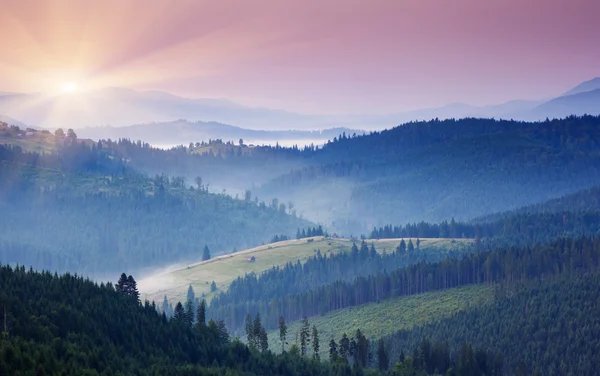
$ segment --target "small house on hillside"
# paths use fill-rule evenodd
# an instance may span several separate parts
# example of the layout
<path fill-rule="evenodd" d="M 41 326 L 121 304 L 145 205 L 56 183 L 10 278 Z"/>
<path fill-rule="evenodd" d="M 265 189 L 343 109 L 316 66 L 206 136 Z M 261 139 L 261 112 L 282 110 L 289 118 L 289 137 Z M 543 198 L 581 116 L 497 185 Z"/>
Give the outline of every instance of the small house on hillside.
<path fill-rule="evenodd" d="M 253 256 L 247 259 L 249 263 L 250 262 L 255 262 L 256 260 L 255 256 Z"/>

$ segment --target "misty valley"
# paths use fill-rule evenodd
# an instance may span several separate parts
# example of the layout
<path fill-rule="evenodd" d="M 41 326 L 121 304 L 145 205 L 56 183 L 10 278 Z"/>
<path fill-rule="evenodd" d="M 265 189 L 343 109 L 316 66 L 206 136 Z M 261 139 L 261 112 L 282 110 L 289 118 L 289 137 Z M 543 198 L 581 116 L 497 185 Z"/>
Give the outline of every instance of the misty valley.
<path fill-rule="evenodd" d="M 303 2 L 281 1 L 155 1 L 1 0 L 0 5 L 0 357 L 0 376 L 592 376 L 600 374 L 600 49 L 600 2 L 595 0 L 551 1 L 399 1 L 395 0 Z"/>

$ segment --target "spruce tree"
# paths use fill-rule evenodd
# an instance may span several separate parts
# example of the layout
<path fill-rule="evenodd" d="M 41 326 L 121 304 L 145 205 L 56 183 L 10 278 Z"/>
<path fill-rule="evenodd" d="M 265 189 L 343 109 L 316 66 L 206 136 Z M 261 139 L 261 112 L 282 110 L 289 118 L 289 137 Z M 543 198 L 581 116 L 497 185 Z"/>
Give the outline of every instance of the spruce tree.
<path fill-rule="evenodd" d="M 279 319 L 279 333 L 280 339 L 282 346 L 282 352 L 285 352 L 285 348 L 284 345 L 286 344 L 287 328 L 284 317 L 282 314 Z"/>
<path fill-rule="evenodd" d="M 127 295 L 128 295 L 137 302 L 139 302 L 139 293 L 137 288 L 137 284 L 135 280 L 131 274 L 127 278 L 126 291 Z"/>
<path fill-rule="evenodd" d="M 205 299 L 202 299 L 198 306 L 197 315 L 197 321 L 198 325 L 206 326 L 206 303 Z"/>
<path fill-rule="evenodd" d="M 250 347 L 254 343 L 253 326 L 251 317 L 249 313 L 248 312 L 245 318 L 245 329 L 247 337 L 247 341 Z"/>
<path fill-rule="evenodd" d="M 187 300 L 184 308 L 185 310 L 185 324 L 190 327 L 191 327 L 194 321 L 195 315 L 195 314 L 193 306 L 193 301 L 191 300 Z"/>
<path fill-rule="evenodd" d="M 162 311 L 168 318 L 169 316 L 169 302 L 166 296 L 165 294 L 162 306 Z"/>
<path fill-rule="evenodd" d="M 181 323 L 185 323 L 186 319 L 185 309 L 181 303 L 182 302 L 178 302 L 174 310 L 173 319 L 178 322 Z"/>
<path fill-rule="evenodd" d="M 305 316 L 302 321 L 302 326 L 300 332 L 300 348 L 301 354 L 302 356 L 306 356 L 308 343 L 310 342 L 310 327 L 309 322 L 307 317 Z"/>
<path fill-rule="evenodd" d="M 383 339 L 378 340 L 378 349 L 377 353 L 378 361 L 378 366 L 379 370 L 383 372 L 387 370 L 389 366 L 389 356 L 387 351 L 385 347 Z"/>
<path fill-rule="evenodd" d="M 320 361 L 319 346 L 319 342 L 318 333 L 317 329 L 315 325 L 313 325 L 312 330 L 312 336 L 313 354 L 313 358 L 318 361 Z"/>
<path fill-rule="evenodd" d="M 337 358 L 338 356 L 337 345 L 333 337 L 332 337 L 329 343 L 329 358 L 330 362 L 334 362 Z"/>
<path fill-rule="evenodd" d="M 212 258 L 211 257 L 210 251 L 207 245 L 206 244 L 203 251 L 202 260 L 202 261 L 206 261 Z"/>
<path fill-rule="evenodd" d="M 261 324 L 259 335 L 259 345 L 261 352 L 266 352 L 268 349 L 268 336 L 266 331 L 264 327 Z"/>
<path fill-rule="evenodd" d="M 348 357 L 350 354 L 350 341 L 346 333 L 342 333 L 344 334 L 340 340 L 339 347 L 339 354 L 346 362 L 348 361 Z"/>
<path fill-rule="evenodd" d="M 402 239 L 397 249 L 398 253 L 400 253 L 402 255 L 406 253 L 406 244 L 404 240 L 405 239 Z"/>

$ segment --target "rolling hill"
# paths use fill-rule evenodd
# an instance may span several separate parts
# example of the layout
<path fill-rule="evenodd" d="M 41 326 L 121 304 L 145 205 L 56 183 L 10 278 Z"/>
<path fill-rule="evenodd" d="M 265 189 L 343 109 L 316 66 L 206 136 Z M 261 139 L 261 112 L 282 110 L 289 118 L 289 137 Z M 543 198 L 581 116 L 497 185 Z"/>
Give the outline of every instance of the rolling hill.
<path fill-rule="evenodd" d="M 60 149 L 58 153 L 42 154 L 22 151 L 18 146 L 0 146 L 0 204 L 3 214 L 0 219 L 0 260 L 4 263 L 30 265 L 38 269 L 78 272 L 97 277 L 119 270 L 138 273 L 145 269 L 197 259 L 207 244 L 214 255 L 230 252 L 234 249 L 254 246 L 282 234 L 293 235 L 297 228 L 308 227 L 311 223 L 276 207 L 268 206 L 263 202 L 236 199 L 228 195 L 209 193 L 205 187 L 190 188 L 183 178 L 160 176 L 150 178 L 130 169 L 125 162 L 97 148 L 75 142 L 71 145 Z"/>
<path fill-rule="evenodd" d="M 188 288 L 191 284 L 197 296 L 204 293 L 209 301 L 213 295 L 210 290 L 210 285 L 214 280 L 218 289 L 216 293 L 226 291 L 232 281 L 249 273 L 259 274 L 274 267 L 279 267 L 288 263 L 304 262 L 315 255 L 317 248 L 324 255 L 336 254 L 342 252 L 349 252 L 354 241 L 347 239 L 316 237 L 306 239 L 291 240 L 269 244 L 213 258 L 213 259 L 183 266 L 177 269 L 151 275 L 139 281 L 139 285 L 142 296 L 157 303 L 162 302 L 165 295 L 171 302 L 185 301 Z M 437 239 L 425 239 L 420 239 L 422 251 L 436 251 L 450 246 L 457 247 L 471 243 L 471 239 Z M 402 239 L 377 239 L 368 242 L 374 244 L 378 252 L 390 252 L 394 251 Z M 255 257 L 255 261 L 249 262 L 250 257 Z"/>
<path fill-rule="evenodd" d="M 338 339 L 343 332 L 352 335 L 359 329 L 370 340 L 378 339 L 400 330 L 405 330 L 435 322 L 445 318 L 451 317 L 457 313 L 472 308 L 485 306 L 494 302 L 494 292 L 495 286 L 469 286 L 443 291 L 438 291 L 412 296 L 395 298 L 377 303 L 372 303 L 335 311 L 323 315 L 309 318 L 310 324 L 317 327 L 321 340 L 325 343 L 331 338 Z M 296 321 L 288 324 L 288 331 L 287 340 L 290 345 L 296 342 L 302 325 L 301 321 Z M 274 344 L 273 349 L 278 352 L 281 348 L 281 342 L 279 338 L 279 330 L 269 331 L 269 342 Z M 321 357 L 327 358 L 328 349 L 323 345 Z"/>

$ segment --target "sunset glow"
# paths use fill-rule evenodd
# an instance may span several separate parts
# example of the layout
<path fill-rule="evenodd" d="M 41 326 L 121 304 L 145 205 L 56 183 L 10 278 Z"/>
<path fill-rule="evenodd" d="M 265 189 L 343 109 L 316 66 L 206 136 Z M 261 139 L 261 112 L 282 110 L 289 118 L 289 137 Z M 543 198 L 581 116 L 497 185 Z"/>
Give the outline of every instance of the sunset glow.
<path fill-rule="evenodd" d="M 65 82 L 60 85 L 60 90 L 64 93 L 74 93 L 79 91 L 79 86 L 77 83 L 73 82 Z"/>
<path fill-rule="evenodd" d="M 85 91 L 108 86 L 148 90 L 162 90 L 183 96 L 213 98 L 229 98 L 243 104 L 312 113 L 375 113 L 401 111 L 462 101 L 477 105 L 495 103 L 515 98 L 536 99 L 558 94 L 576 83 L 598 75 L 600 23 L 595 21 L 600 9 L 600 2 L 593 0 L 533 0 L 523 3 L 517 0 L 397 1 L 393 0 L 308 2 L 256 1 L 146 1 L 134 0 L 125 2 L 113 0 L 99 2 L 68 0 L 4 0 L 0 5 L 0 23 L 5 37 L 0 39 L 0 91 L 51 92 L 60 87 L 71 93 L 77 90 L 78 77 L 85 77 Z"/>

